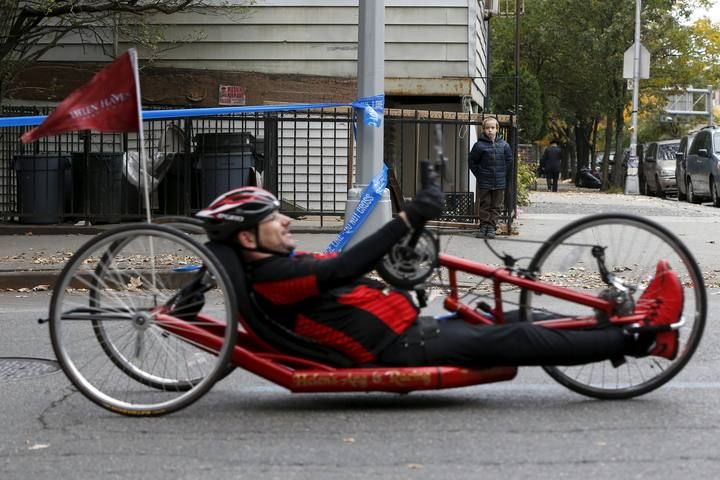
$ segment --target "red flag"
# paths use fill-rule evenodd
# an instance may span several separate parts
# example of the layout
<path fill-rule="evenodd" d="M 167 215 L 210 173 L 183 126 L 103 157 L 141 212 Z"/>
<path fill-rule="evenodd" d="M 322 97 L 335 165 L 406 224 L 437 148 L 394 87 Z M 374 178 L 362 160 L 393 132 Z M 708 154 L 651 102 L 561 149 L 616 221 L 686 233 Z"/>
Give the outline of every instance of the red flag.
<path fill-rule="evenodd" d="M 139 131 L 140 126 L 139 91 L 137 76 L 135 50 L 131 49 L 95 75 L 88 83 L 77 89 L 58 105 L 52 114 L 47 117 L 41 125 L 21 136 L 22 143 L 27 143 L 43 137 L 59 134 L 65 132 L 89 129 L 104 132 L 120 132 Z"/>

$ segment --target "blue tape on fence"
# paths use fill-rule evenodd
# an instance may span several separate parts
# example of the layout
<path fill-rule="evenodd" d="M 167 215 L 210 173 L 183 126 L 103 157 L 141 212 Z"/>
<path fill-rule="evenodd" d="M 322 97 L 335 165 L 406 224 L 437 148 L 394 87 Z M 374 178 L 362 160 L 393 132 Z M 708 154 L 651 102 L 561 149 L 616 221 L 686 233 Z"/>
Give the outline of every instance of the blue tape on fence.
<path fill-rule="evenodd" d="M 377 174 L 363 190 L 361 194 L 358 204 L 343 229 L 324 251 L 326 253 L 332 253 L 341 251 L 348 242 L 352 238 L 372 212 L 382 196 L 387 184 L 387 166 L 383 164 L 381 171 Z"/>
<path fill-rule="evenodd" d="M 359 109 L 363 111 L 363 122 L 367 125 L 374 126 L 379 128 L 382 124 L 382 120 L 384 112 L 384 93 L 370 97 L 362 97 L 351 104 L 355 109 Z"/>
<path fill-rule="evenodd" d="M 142 111 L 142 120 L 168 119 L 172 118 L 203 117 L 219 115 L 271 112 L 282 112 L 325 108 L 346 107 L 351 106 L 364 112 L 364 122 L 369 125 L 380 126 L 382 122 L 384 95 L 380 94 L 373 97 L 362 98 L 350 104 L 346 103 L 317 103 L 295 104 L 250 106 L 204 108 Z M 40 125 L 48 116 L 24 116 L 22 117 L 0 117 L 0 127 L 12 127 L 35 126 Z"/>

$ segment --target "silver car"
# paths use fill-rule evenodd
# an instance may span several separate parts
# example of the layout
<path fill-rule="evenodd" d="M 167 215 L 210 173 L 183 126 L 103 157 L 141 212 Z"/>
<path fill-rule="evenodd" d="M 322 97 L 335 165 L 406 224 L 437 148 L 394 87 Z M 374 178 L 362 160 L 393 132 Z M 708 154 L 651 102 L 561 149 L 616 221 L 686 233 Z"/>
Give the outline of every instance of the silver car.
<path fill-rule="evenodd" d="M 716 207 L 720 207 L 720 127 L 705 127 L 697 133 L 689 149 L 686 162 L 687 188 L 687 200 L 692 203 L 700 203 L 703 199 L 710 198 Z"/>
<path fill-rule="evenodd" d="M 667 192 L 676 190 L 677 186 L 675 174 L 676 166 L 676 159 L 675 155 L 680 144 L 680 139 L 663 141 L 653 142 L 648 145 L 644 153 L 641 164 L 640 181 L 641 192 L 648 195 L 652 194 L 663 198 Z"/>

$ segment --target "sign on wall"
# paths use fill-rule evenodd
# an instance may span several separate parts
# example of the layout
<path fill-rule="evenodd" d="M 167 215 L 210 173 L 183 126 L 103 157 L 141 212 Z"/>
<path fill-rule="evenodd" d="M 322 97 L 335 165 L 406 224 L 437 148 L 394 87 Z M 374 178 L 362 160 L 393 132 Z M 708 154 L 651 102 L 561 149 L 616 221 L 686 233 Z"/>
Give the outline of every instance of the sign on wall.
<path fill-rule="evenodd" d="M 219 85 L 219 105 L 246 105 L 246 97 L 244 88 L 242 86 L 234 85 Z"/>

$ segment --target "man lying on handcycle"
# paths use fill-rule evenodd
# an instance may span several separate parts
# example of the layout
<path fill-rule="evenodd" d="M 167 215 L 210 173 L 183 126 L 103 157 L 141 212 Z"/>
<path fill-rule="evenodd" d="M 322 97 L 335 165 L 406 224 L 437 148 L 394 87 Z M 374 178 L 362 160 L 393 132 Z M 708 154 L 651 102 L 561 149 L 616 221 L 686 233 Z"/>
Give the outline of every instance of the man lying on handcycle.
<path fill-rule="evenodd" d="M 493 325 L 474 325 L 457 318 L 439 322 L 432 318 L 418 316 L 419 310 L 407 292 L 389 288 L 386 284 L 364 277 L 394 245 L 412 229 L 421 229 L 426 221 L 440 215 L 443 207 L 443 194 L 439 187 L 431 184 L 420 191 L 395 218 L 374 233 L 340 254 L 312 254 L 295 252 L 296 243 L 289 229 L 292 220 L 278 211 L 280 203 L 271 193 L 257 187 L 245 187 L 227 192 L 197 214 L 204 222 L 210 240 L 231 246 L 243 262 L 260 307 L 270 316 L 298 334 L 339 351 L 359 365 L 378 364 L 401 366 L 452 365 L 472 367 L 550 365 L 571 365 L 652 355 L 673 360 L 678 352 L 678 332 L 666 328 L 677 320 L 682 310 L 682 288 L 676 276 L 657 274 L 640 298 L 656 302 L 659 292 L 672 292 L 678 295 L 663 295 L 676 301 L 658 301 L 643 324 L 624 327 L 609 325 L 594 329 L 576 330 L 551 329 L 528 322 Z"/>

